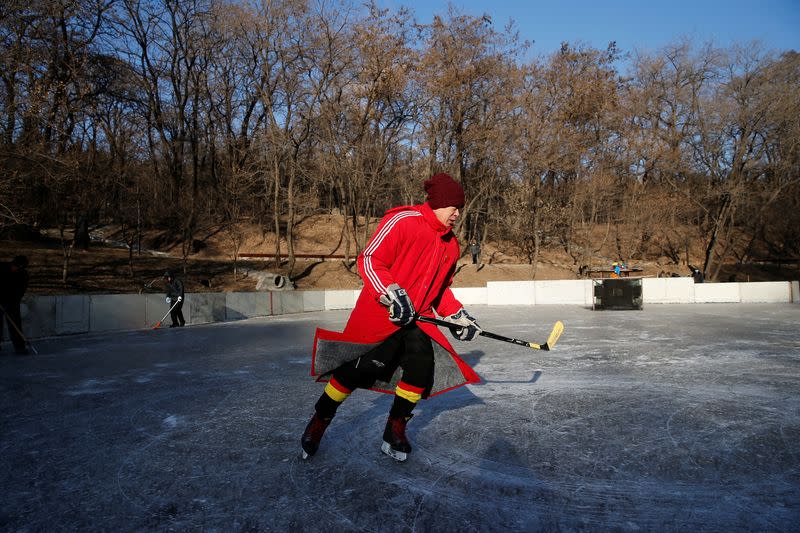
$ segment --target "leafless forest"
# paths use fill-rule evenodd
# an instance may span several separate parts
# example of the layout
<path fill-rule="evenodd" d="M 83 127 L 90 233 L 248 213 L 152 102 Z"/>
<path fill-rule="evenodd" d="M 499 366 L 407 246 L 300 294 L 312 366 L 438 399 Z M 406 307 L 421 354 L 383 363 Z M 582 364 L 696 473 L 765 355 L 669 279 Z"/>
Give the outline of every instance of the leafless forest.
<path fill-rule="evenodd" d="M 568 43 L 534 60 L 513 26 L 453 11 L 422 26 L 410 12 L 383 11 L 374 6 L 325 0 L 5 0 L 0 7 L 0 159 L 0 222 L 58 229 L 70 236 L 77 223 L 102 221 L 120 226 L 131 248 L 146 228 L 166 228 L 188 258 L 199 236 L 215 228 L 230 228 L 232 250 L 242 245 L 235 228 L 246 221 L 279 234 L 293 264 L 293 230 L 301 216 L 334 212 L 346 216 L 340 235 L 350 257 L 359 253 L 374 227 L 365 223 L 391 206 L 422 201 L 422 181 L 435 171 L 447 171 L 464 184 L 468 199 L 457 232 L 463 240 L 503 239 L 531 263 L 547 248 L 567 251 L 578 269 L 603 246 L 628 262 L 653 253 L 702 268 L 708 280 L 718 278 L 721 264 L 800 257 L 800 55 L 795 51 L 769 51 L 749 42 L 723 50 L 710 44 L 680 41 L 648 54 Z"/>

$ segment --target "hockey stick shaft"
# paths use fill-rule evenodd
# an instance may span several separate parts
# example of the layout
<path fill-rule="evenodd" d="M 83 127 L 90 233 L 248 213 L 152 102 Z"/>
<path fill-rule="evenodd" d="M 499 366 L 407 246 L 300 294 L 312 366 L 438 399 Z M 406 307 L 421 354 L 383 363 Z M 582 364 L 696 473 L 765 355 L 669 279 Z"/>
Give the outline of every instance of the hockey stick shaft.
<path fill-rule="evenodd" d="M 479 335 L 494 339 L 527 347 L 532 349 L 549 351 L 556 343 L 562 334 L 564 327 L 562 321 L 557 321 L 554 326 L 548 338 L 547 343 L 539 344 L 501 335 L 487 331 L 481 331 Z M 420 315 L 416 317 L 418 321 L 425 322 L 453 329 L 462 329 L 464 326 L 440 319 Z"/>
<path fill-rule="evenodd" d="M 162 323 L 177 305 L 178 305 L 179 301 L 176 301 L 165 314 L 162 318 L 162 319 L 157 322 L 152 329 L 158 329 L 161 325 Z"/>

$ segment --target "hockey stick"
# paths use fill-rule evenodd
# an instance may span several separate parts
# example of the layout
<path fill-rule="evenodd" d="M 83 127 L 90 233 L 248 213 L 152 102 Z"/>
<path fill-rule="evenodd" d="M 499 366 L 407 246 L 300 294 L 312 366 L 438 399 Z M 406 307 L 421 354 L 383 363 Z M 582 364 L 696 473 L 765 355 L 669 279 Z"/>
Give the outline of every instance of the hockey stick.
<path fill-rule="evenodd" d="M 4 308 L 0 305 L 0 311 L 2 311 L 7 323 L 11 324 L 16 331 L 24 341 L 27 346 L 35 355 L 39 355 L 38 351 L 29 340 L 25 337 L 20 328 L 13 319 L 10 320 L 8 314 Z"/>
<path fill-rule="evenodd" d="M 176 300 L 176 301 L 163 317 L 154 325 L 152 329 L 154 330 L 159 328 L 163 322 L 171 312 L 177 305 L 180 302 Z"/>
<path fill-rule="evenodd" d="M 161 279 L 161 276 L 154 278 L 150 281 L 144 284 L 144 288 L 149 289 L 152 287 L 153 283 L 158 280 Z"/>
<path fill-rule="evenodd" d="M 548 351 L 554 347 L 564 330 L 564 326 L 561 321 L 557 321 L 554 326 L 545 343 L 539 344 L 500 335 L 486 331 L 481 331 L 479 335 L 498 340 L 528 347 L 532 349 Z M 462 329 L 464 326 L 440 319 L 420 315 L 416 318 L 418 321 L 425 322 L 453 329 Z"/>

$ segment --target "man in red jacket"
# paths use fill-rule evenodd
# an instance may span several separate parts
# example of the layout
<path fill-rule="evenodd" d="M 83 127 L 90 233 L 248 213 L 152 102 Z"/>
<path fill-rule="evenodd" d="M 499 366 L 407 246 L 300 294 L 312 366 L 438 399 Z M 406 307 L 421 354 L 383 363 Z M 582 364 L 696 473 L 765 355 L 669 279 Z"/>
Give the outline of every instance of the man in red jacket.
<path fill-rule="evenodd" d="M 459 340 L 472 340 L 481 330 L 474 318 L 469 315 L 449 289 L 461 251 L 452 229 L 464 205 L 463 188 L 447 174 L 440 173 L 425 182 L 426 202 L 419 205 L 398 207 L 388 210 L 363 253 L 357 259 L 364 286 L 343 332 L 339 333 L 317 329 L 311 373 L 328 382 L 301 439 L 304 460 L 316 453 L 323 434 L 343 401 L 357 388 L 370 388 L 395 395 L 383 435 L 382 452 L 403 462 L 412 448 L 404 432 L 417 402 L 421 399 L 466 384 L 480 381 L 473 370 L 461 360 L 436 326 L 414 321 L 417 315 L 434 316 L 433 311 L 464 327 L 452 331 Z"/>

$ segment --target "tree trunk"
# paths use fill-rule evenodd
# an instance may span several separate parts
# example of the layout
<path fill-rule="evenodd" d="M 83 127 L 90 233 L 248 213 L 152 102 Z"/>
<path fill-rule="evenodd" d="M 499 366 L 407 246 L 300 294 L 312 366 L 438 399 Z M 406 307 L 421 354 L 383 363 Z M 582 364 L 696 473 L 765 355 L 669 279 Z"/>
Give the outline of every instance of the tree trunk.
<path fill-rule="evenodd" d="M 63 221 L 59 228 L 63 254 L 62 273 L 62 277 L 61 279 L 62 283 L 66 288 L 69 271 L 69 266 L 72 253 L 74 249 L 75 239 L 71 239 L 69 245 L 67 246 L 64 234 L 66 221 Z"/>
<path fill-rule="evenodd" d="M 281 238 L 280 223 L 280 164 L 277 156 L 273 156 L 273 182 L 274 186 L 273 197 L 273 218 L 275 237 L 275 264 L 277 268 L 281 265 L 281 257 L 280 242 Z"/>
<path fill-rule="evenodd" d="M 293 235 L 295 214 L 294 197 L 294 186 L 296 167 L 296 162 L 293 161 L 289 170 L 287 186 L 287 214 L 286 233 L 288 264 L 288 276 L 291 279 L 296 261 L 293 242 Z"/>
<path fill-rule="evenodd" d="M 705 256 L 703 267 L 703 275 L 713 281 L 715 278 L 709 276 L 714 260 L 714 253 L 718 243 L 719 232 L 722 231 L 728 217 L 728 213 L 731 202 L 731 197 L 729 193 L 724 193 L 721 205 L 717 216 L 713 218 L 713 229 L 706 247 Z"/>

